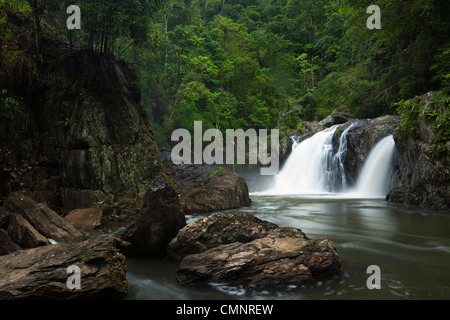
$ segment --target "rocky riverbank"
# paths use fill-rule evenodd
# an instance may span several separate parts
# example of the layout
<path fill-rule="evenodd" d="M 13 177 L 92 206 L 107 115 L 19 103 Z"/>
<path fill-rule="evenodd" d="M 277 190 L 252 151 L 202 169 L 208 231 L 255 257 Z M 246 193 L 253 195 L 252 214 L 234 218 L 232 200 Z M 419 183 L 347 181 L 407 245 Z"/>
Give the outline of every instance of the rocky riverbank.
<path fill-rule="evenodd" d="M 191 224 L 180 230 L 177 236 L 170 244 L 168 250 L 168 256 L 181 261 L 176 277 L 179 283 L 186 284 L 225 283 L 235 285 L 264 284 L 269 285 L 298 285 L 316 282 L 319 279 L 329 278 L 338 275 L 341 267 L 341 261 L 333 243 L 327 239 L 311 240 L 301 230 L 293 228 L 281 228 L 274 224 L 259 219 L 251 215 L 237 212 L 233 213 L 215 214 Z"/>

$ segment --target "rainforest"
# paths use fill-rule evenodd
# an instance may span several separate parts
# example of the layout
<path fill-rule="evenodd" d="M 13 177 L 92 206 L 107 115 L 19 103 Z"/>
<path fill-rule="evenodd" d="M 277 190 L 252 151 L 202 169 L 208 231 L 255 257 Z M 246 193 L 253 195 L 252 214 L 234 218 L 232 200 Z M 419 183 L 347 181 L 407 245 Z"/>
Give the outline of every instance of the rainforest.
<path fill-rule="evenodd" d="M 184 300 L 175 307 L 215 311 L 208 303 L 190 304 L 186 300 L 294 300 L 332 300 L 403 299 L 438 300 L 450 298 L 449 258 L 450 250 L 450 127 L 449 106 L 450 62 L 449 1 L 428 0 L 116 0 L 0 0 L 0 300 Z M 274 314 L 286 309 L 271 303 Z M 235 312 L 239 305 L 222 303 Z"/>

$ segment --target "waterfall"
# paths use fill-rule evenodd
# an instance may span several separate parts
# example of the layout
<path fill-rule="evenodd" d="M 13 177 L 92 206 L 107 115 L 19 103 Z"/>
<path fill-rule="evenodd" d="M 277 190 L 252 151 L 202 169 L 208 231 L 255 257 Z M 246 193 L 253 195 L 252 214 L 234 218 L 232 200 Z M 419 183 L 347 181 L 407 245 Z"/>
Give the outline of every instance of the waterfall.
<path fill-rule="evenodd" d="M 276 176 L 274 192 L 283 194 L 312 193 L 320 193 L 325 191 L 323 184 L 324 177 L 323 172 L 323 163 L 327 155 L 332 149 L 332 137 L 338 126 L 335 126 L 315 134 L 296 145 L 281 171 Z"/>
<path fill-rule="evenodd" d="M 391 177 L 393 176 L 392 168 L 392 164 L 395 151 L 395 142 L 392 135 L 390 135 L 379 141 L 370 153 L 368 157 L 365 161 L 353 192 L 360 197 L 385 197 L 391 188 L 392 186 L 392 181 Z"/>
<path fill-rule="evenodd" d="M 344 196 L 365 197 L 384 197 L 389 192 L 392 170 L 392 161 L 395 150 L 395 143 L 392 136 L 388 136 L 380 141 L 370 153 L 364 164 L 362 171 L 359 175 L 355 186 L 350 186 L 345 171 L 344 160 L 347 149 L 347 134 L 358 122 L 353 122 L 343 131 L 338 141 L 334 140 L 335 145 L 333 145 L 333 137 L 337 130 L 337 125 L 317 133 L 310 137 L 299 142 L 294 140 L 292 152 L 282 169 L 275 178 L 275 187 L 267 192 L 273 194 L 339 194 Z"/>
<path fill-rule="evenodd" d="M 347 189 L 347 181 L 342 160 L 347 147 L 347 133 L 356 123 L 356 121 L 342 132 L 337 149 L 333 145 L 333 137 L 338 127 L 337 125 L 317 133 L 310 137 L 300 142 L 294 142 L 293 150 L 287 161 L 282 169 L 276 177 L 273 192 L 283 194 L 309 194 L 326 193 L 342 191 Z"/>

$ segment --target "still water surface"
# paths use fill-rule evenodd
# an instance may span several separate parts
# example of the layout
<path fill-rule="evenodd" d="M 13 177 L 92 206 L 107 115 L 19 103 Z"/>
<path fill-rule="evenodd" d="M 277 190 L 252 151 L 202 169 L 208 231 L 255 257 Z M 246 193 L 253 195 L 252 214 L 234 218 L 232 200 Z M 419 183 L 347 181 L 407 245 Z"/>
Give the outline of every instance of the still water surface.
<path fill-rule="evenodd" d="M 179 264 L 161 259 L 129 259 L 127 276 L 130 282 L 131 291 L 127 299 L 165 299 L 169 300 L 224 299 L 403 299 L 450 299 L 450 213 L 407 208 L 390 204 L 381 199 L 347 199 L 332 195 L 290 196 L 252 194 L 252 206 L 240 210 L 285 227 L 295 227 L 301 229 L 308 237 L 313 239 L 325 237 L 333 241 L 343 262 L 340 275 L 332 279 L 305 286 L 273 287 L 239 287 L 220 284 L 200 287 L 182 286 L 175 281 L 175 274 Z M 381 270 L 381 289 L 368 290 L 366 283 L 369 276 L 366 272 L 369 265 L 378 265 Z M 187 216 L 188 223 L 202 218 L 207 215 Z"/>

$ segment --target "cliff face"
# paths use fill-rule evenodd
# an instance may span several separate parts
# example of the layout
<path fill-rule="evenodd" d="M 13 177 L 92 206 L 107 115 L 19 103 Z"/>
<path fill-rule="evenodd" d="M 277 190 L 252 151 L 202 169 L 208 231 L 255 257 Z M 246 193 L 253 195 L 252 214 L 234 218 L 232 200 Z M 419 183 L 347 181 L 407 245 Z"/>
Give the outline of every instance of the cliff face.
<path fill-rule="evenodd" d="M 111 56 L 103 56 L 91 51 L 81 51 L 62 55 L 50 64 L 46 80 L 34 96 L 26 119 L 27 127 L 17 126 L 17 122 L 23 122 L 21 114 L 1 115 L 6 128 L 0 138 L 5 150 L 11 152 L 7 157 L 3 156 L 4 165 L 8 166 L 9 174 L 3 178 L 8 187 L 3 190 L 5 194 L 18 188 L 26 188 L 32 193 L 35 199 L 46 202 L 55 209 L 64 212 L 77 208 L 100 206 L 106 214 L 117 216 L 132 214 L 140 207 L 142 197 L 155 178 L 173 187 L 173 182 L 167 176 L 157 147 L 154 141 L 151 126 L 141 101 L 140 91 L 136 75 L 125 63 L 116 60 Z"/>
<path fill-rule="evenodd" d="M 425 110 L 418 115 L 417 122 L 408 135 L 397 131 L 394 137 L 399 155 L 400 179 L 400 187 L 393 189 L 388 196 L 388 200 L 392 202 L 421 206 L 425 208 L 442 209 L 450 209 L 450 141 L 447 140 L 440 143 L 444 150 L 443 152 L 437 152 L 436 136 L 436 129 L 432 122 L 426 120 Z M 430 103 L 429 93 L 418 98 L 425 103 Z"/>

